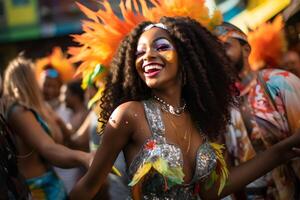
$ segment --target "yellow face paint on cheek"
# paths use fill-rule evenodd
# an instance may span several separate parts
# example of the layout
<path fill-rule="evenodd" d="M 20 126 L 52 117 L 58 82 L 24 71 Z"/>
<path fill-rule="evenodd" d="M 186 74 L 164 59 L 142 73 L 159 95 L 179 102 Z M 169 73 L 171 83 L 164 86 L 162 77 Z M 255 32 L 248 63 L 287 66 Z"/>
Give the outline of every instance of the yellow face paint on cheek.
<path fill-rule="evenodd" d="M 170 50 L 166 51 L 160 52 L 161 56 L 165 58 L 169 63 L 173 63 L 177 62 L 177 58 L 175 50 Z"/>

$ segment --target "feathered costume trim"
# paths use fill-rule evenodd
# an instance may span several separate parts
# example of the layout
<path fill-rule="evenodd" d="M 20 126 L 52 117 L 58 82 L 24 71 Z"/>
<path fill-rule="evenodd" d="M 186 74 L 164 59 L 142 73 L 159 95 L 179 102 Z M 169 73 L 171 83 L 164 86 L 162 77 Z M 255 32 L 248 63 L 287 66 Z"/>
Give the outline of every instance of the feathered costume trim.
<path fill-rule="evenodd" d="M 170 166 L 167 160 L 163 158 L 162 159 L 161 152 L 162 144 L 157 143 L 155 140 L 150 140 L 145 144 L 144 148 L 151 152 L 144 162 L 143 163 L 137 170 L 134 175 L 131 182 L 130 181 L 129 186 L 134 186 L 142 180 L 144 176 L 150 172 L 152 170 L 154 170 L 161 174 L 164 178 L 165 182 L 165 190 L 166 190 L 174 185 L 183 183 L 183 180 L 184 174 L 180 165 Z"/>
<path fill-rule="evenodd" d="M 211 174 L 209 180 L 208 180 L 206 185 L 207 189 L 212 186 L 215 182 L 219 180 L 219 184 L 218 195 L 220 195 L 227 181 L 229 174 L 225 159 L 224 160 L 223 152 L 225 148 L 224 145 L 222 145 L 215 143 L 210 143 L 211 146 L 214 150 L 216 154 L 217 160 L 217 164 L 215 169 Z"/>
<path fill-rule="evenodd" d="M 50 55 L 43 58 L 37 60 L 36 62 L 36 66 L 35 70 L 37 78 L 39 79 L 44 71 L 45 70 L 46 70 L 48 66 L 56 70 L 59 74 L 59 75 L 63 82 L 66 82 L 71 81 L 75 73 L 75 68 L 72 64 L 64 55 L 60 47 L 54 47 L 51 54 Z"/>
<path fill-rule="evenodd" d="M 250 65 L 253 70 L 257 70 L 260 68 L 268 66 L 273 67 L 278 66 L 280 60 L 286 48 L 286 42 L 284 34 L 284 29 L 283 31 L 284 24 L 282 16 L 277 16 L 272 23 L 265 23 L 260 26 L 255 30 L 248 33 L 248 41 L 251 47 L 251 52 L 249 58 Z"/>
<path fill-rule="evenodd" d="M 150 157 L 146 159 L 146 160 L 138 169 L 133 176 L 132 180 L 129 184 L 129 186 L 136 186 L 143 178 L 147 174 L 152 170 L 154 170 L 160 174 L 164 177 L 165 185 L 165 190 L 175 185 L 184 183 L 184 175 L 183 170 L 181 166 L 172 166 L 168 164 L 168 161 L 164 160 L 160 155 L 156 155 L 155 149 L 159 148 L 159 144 L 157 144 L 151 140 L 147 142 L 145 149 L 150 147 L 153 152 Z M 220 145 L 216 143 L 210 143 L 211 148 L 213 149 L 216 155 L 216 161 L 217 161 L 215 169 L 211 173 L 209 177 L 206 181 L 205 189 L 207 190 L 211 187 L 217 182 L 219 182 L 218 195 L 220 195 L 227 181 L 228 177 L 228 171 L 227 166 L 225 160 L 223 156 L 224 145 Z M 199 188 L 195 189 L 195 193 L 199 193 Z"/>

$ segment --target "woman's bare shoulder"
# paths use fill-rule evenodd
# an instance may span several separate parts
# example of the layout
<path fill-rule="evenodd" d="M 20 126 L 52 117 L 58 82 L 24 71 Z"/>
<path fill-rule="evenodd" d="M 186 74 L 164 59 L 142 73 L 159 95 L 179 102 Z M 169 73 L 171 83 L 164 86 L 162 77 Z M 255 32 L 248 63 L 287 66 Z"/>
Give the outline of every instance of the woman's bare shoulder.
<path fill-rule="evenodd" d="M 143 115 L 144 112 L 142 102 L 136 101 L 129 101 L 119 105 L 113 112 L 110 118 L 110 120 L 119 121 L 131 122 L 136 120 L 137 116 L 139 116 Z"/>
<path fill-rule="evenodd" d="M 15 104 L 11 104 L 7 109 L 6 116 L 8 120 L 10 119 L 14 119 L 24 115 L 25 113 L 26 115 L 29 110 L 26 106 L 23 105 L 18 103 L 13 103 Z"/>
<path fill-rule="evenodd" d="M 142 102 L 136 101 L 129 101 L 124 103 L 123 103 L 118 106 L 114 111 L 112 115 L 115 113 L 119 114 L 126 117 L 131 117 L 137 115 L 135 114 L 140 114 L 144 112 Z"/>

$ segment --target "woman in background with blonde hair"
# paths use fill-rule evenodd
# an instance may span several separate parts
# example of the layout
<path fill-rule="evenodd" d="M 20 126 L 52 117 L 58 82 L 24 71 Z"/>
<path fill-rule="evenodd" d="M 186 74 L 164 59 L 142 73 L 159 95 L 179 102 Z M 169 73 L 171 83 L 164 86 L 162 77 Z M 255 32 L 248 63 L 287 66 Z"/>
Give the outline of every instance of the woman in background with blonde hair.
<path fill-rule="evenodd" d="M 20 56 L 10 62 L 5 72 L 4 85 L 4 95 L 9 99 L 9 103 L 6 105 L 5 116 L 11 126 L 14 133 L 18 154 L 18 164 L 20 171 L 25 177 L 31 191 L 34 199 L 66 199 L 66 193 L 62 183 L 53 171 L 51 166 L 53 165 L 65 168 L 80 166 L 88 167 L 90 159 L 90 154 L 81 151 L 71 150 L 55 142 L 62 142 L 63 140 L 60 130 L 55 121 L 51 109 L 47 107 L 43 100 L 42 95 L 38 86 L 33 69 L 33 65 L 31 61 Z"/>

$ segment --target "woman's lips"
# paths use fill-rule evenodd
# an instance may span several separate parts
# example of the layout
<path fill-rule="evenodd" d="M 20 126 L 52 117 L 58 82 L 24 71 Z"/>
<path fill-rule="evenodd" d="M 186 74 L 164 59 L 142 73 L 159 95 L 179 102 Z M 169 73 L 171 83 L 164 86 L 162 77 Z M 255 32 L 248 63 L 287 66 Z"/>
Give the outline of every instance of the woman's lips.
<path fill-rule="evenodd" d="M 155 76 L 158 75 L 163 68 L 163 65 L 159 63 L 150 63 L 148 64 L 143 67 L 144 74 L 145 76 L 150 78 Z"/>
<path fill-rule="evenodd" d="M 146 77 L 150 78 L 154 77 L 159 74 L 161 70 L 156 70 L 156 71 L 145 73 L 144 74 Z"/>

